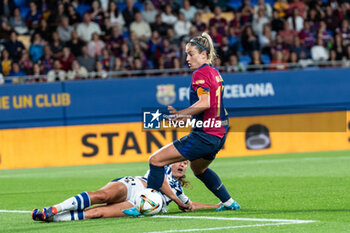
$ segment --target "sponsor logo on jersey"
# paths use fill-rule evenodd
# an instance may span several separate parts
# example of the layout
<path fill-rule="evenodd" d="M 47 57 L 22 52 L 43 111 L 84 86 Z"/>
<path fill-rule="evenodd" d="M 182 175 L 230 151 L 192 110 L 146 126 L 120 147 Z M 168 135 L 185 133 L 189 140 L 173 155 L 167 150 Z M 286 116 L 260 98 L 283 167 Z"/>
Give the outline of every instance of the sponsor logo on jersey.
<path fill-rule="evenodd" d="M 199 84 L 204 84 L 205 82 L 205 80 L 198 80 L 194 83 L 198 85 Z"/>
<path fill-rule="evenodd" d="M 221 76 L 220 75 L 215 77 L 217 82 L 222 82 L 223 80 Z"/>

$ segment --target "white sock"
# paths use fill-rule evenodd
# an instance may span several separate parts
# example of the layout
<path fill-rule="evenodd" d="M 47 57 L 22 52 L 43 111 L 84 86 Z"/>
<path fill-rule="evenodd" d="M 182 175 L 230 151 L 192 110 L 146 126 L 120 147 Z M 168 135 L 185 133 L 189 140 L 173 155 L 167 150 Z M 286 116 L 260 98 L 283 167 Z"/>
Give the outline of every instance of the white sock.
<path fill-rule="evenodd" d="M 90 206 L 91 205 L 91 201 L 89 196 L 87 192 L 83 192 L 62 202 L 56 205 L 53 206 L 57 208 L 57 211 L 58 213 L 67 211 L 76 210 L 82 210 Z"/>
<path fill-rule="evenodd" d="M 57 208 L 57 212 L 59 213 L 68 211 L 73 210 L 77 210 L 78 204 L 77 206 L 77 202 L 75 198 L 76 197 L 72 197 L 56 205 L 53 206 Z"/>
<path fill-rule="evenodd" d="M 66 211 L 53 216 L 52 222 L 70 221 L 79 220 L 84 220 L 85 218 L 84 211 Z"/>
<path fill-rule="evenodd" d="M 232 205 L 234 201 L 231 197 L 230 199 L 222 204 L 225 206 L 227 206 L 227 207 Z"/>

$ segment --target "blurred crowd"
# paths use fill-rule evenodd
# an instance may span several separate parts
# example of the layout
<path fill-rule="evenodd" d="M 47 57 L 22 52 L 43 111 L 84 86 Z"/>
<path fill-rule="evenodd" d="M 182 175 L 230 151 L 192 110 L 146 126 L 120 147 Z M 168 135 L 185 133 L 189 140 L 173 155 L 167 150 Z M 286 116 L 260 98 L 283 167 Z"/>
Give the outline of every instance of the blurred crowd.
<path fill-rule="evenodd" d="M 1 58 L 0 73 L 10 82 L 12 77 L 32 75 L 28 82 L 46 82 L 80 79 L 106 79 L 109 71 L 122 71 L 171 68 L 175 69 L 187 67 L 185 49 L 186 42 L 193 36 L 206 30 L 212 36 L 218 55 L 214 65 L 218 67 L 228 67 L 222 71 L 232 72 L 249 71 L 269 69 L 274 70 L 283 70 L 299 67 L 307 67 L 315 61 L 331 61 L 328 66 L 338 66 L 340 60 L 350 60 L 350 3 L 345 0 L 241 0 L 208 0 L 204 1 L 186 0 L 149 0 L 145 1 L 121 0 L 78 0 L 46 1 L 2 0 L 0 4 L 0 26 Z M 178 75 L 182 72 L 171 72 Z M 293 68 L 289 63 L 296 64 Z"/>

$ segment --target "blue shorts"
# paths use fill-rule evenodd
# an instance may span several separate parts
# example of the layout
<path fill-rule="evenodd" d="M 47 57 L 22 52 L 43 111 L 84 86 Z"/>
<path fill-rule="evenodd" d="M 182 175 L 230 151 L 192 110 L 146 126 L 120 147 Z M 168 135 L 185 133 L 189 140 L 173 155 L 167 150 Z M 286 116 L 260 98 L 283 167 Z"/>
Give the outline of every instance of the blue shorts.
<path fill-rule="evenodd" d="M 178 150 L 180 154 L 190 161 L 192 161 L 201 158 L 209 160 L 214 160 L 217 154 L 223 146 L 225 142 L 227 134 L 222 138 L 199 131 L 193 131 L 189 134 L 173 142 L 174 146 Z"/>

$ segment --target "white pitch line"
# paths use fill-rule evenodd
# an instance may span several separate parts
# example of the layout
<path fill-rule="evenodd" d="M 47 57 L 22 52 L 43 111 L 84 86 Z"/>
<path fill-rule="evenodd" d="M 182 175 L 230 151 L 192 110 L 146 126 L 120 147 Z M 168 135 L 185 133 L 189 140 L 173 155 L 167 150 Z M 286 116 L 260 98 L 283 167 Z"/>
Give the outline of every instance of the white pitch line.
<path fill-rule="evenodd" d="M 295 224 L 300 223 L 308 223 L 317 222 L 313 220 L 299 220 L 279 219 L 271 219 L 251 218 L 247 218 L 227 217 L 220 217 L 200 216 L 172 216 L 160 215 L 158 216 L 152 216 L 155 218 L 168 218 L 187 219 L 200 219 L 217 220 L 221 220 L 240 221 L 248 221 L 267 222 L 276 222 L 280 223 L 282 222 L 287 223 L 291 223 Z"/>
<path fill-rule="evenodd" d="M 224 227 L 206 228 L 185 229 L 183 230 L 171 230 L 152 232 L 147 232 L 150 233 L 163 233 L 184 232 L 205 231 L 211 231 L 227 229 L 244 228 L 254 227 L 273 226 L 281 225 L 296 224 L 311 223 L 316 222 L 318 221 L 310 220 L 299 220 L 277 219 L 267 219 L 249 218 L 221 217 L 199 216 L 163 216 L 159 215 L 161 216 L 152 216 L 155 218 L 164 218 L 185 219 L 198 219 L 219 220 L 241 221 L 247 221 L 268 222 L 274 222 L 276 223 L 255 224 L 251 225 L 229 226 Z"/>
<path fill-rule="evenodd" d="M 0 213 L 32 213 L 32 211 L 17 210 L 0 210 Z"/>
<path fill-rule="evenodd" d="M 271 226 L 283 225 L 294 224 L 301 224 L 299 223 L 292 223 L 290 222 L 286 223 L 280 222 L 282 223 L 273 223 L 259 224 L 249 225 L 231 226 L 224 227 L 206 228 L 187 229 L 181 230 L 171 230 L 152 232 L 146 232 L 149 233 L 165 233 L 182 232 L 186 232 L 205 231 L 211 231 L 227 229 L 244 228 L 256 227 Z"/>
<path fill-rule="evenodd" d="M 154 218 L 165 218 L 186 219 L 198 219 L 219 220 L 240 221 L 249 221 L 266 222 L 291 223 L 295 224 L 304 223 L 311 223 L 316 222 L 318 221 L 312 220 L 300 220 L 280 219 L 271 219 L 251 218 L 247 218 L 227 217 L 221 217 L 201 216 L 181 216 L 161 215 L 151 216 Z M 32 211 L 18 210 L 1 210 L 0 208 L 0 213 L 32 213 Z"/>
<path fill-rule="evenodd" d="M 163 216 L 159 215 L 161 216 L 153 216 L 153 218 L 163 218 L 186 219 L 204 219 L 213 220 L 246 221 L 269 222 L 274 222 L 276 223 L 257 224 L 251 225 L 229 226 L 224 227 L 206 228 L 201 228 L 203 229 L 197 228 L 193 229 L 175 230 L 171 230 L 152 232 L 147 232 L 150 233 L 165 233 L 184 232 L 207 231 L 211 231 L 227 229 L 244 228 L 254 227 L 273 226 L 281 225 L 296 224 L 311 223 L 316 222 L 318 221 L 310 220 L 299 220 L 277 219 L 267 219 L 249 218 L 221 217 L 199 216 Z M 0 213 L 32 213 L 32 211 L 16 210 L 0 210 Z"/>

